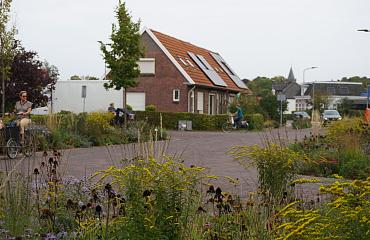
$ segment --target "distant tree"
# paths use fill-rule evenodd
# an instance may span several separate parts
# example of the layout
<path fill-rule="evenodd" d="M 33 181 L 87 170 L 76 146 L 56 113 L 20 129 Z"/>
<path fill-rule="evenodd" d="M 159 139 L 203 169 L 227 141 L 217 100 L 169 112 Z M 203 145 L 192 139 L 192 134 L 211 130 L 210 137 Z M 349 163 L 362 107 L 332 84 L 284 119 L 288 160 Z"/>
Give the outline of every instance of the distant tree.
<path fill-rule="evenodd" d="M 282 82 L 286 80 L 286 78 L 282 76 L 276 76 L 270 79 L 275 83 L 277 83 Z"/>
<path fill-rule="evenodd" d="M 252 91 L 254 95 L 261 96 L 266 96 L 267 94 L 271 94 L 273 84 L 276 83 L 282 82 L 286 79 L 282 76 L 276 76 L 272 78 L 262 77 L 257 77 L 251 81 L 248 81 L 247 84 L 248 88 Z"/>
<path fill-rule="evenodd" d="M 92 76 L 87 76 L 86 75 L 85 80 L 99 80 L 99 78 Z"/>
<path fill-rule="evenodd" d="M 316 93 L 315 92 L 314 101 L 312 104 L 312 99 L 310 103 L 312 106 L 313 103 L 315 110 L 319 110 L 320 114 L 321 113 L 326 109 L 328 108 L 330 102 L 329 100 L 329 96 L 325 94 Z"/>
<path fill-rule="evenodd" d="M 141 36 L 139 31 L 140 29 L 140 22 L 134 23 L 127 10 L 124 2 L 119 1 L 116 11 L 116 17 L 118 21 L 118 25 L 112 23 L 111 43 L 105 44 L 100 42 L 101 49 L 105 62 L 110 70 L 109 74 L 109 82 L 104 85 L 107 88 L 113 88 L 117 90 L 124 89 L 124 108 L 127 103 L 127 88 L 134 87 L 138 84 L 136 80 L 139 77 L 140 73 L 137 62 L 143 55 L 143 50 L 140 44 L 140 40 Z"/>
<path fill-rule="evenodd" d="M 367 85 L 370 85 L 370 78 L 364 77 L 354 76 L 352 77 L 348 77 L 350 78 L 344 77 L 339 81 L 346 82 L 358 82 L 362 83 L 364 87 L 367 87 Z"/>
<path fill-rule="evenodd" d="M 81 79 L 78 75 L 74 75 L 70 77 L 70 80 L 81 80 Z"/>
<path fill-rule="evenodd" d="M 260 105 L 264 112 L 267 117 L 273 120 L 278 121 L 279 121 L 280 117 L 280 111 L 281 107 L 280 105 L 280 101 L 277 100 L 277 96 L 273 95 L 270 93 L 269 95 L 262 97 L 260 101 Z M 288 102 L 284 101 L 282 106 L 282 110 L 283 112 L 287 110 L 287 103 Z"/>
<path fill-rule="evenodd" d="M 49 100 L 46 92 L 44 91 L 48 88 L 53 88 L 59 76 L 58 69 L 54 66 L 46 62 L 44 63 L 37 58 L 37 53 L 32 51 L 27 51 L 18 43 L 16 50 L 16 54 L 13 61 L 11 69 L 11 81 L 8 81 L 6 85 L 6 90 L 8 94 L 6 95 L 7 109 L 11 109 L 14 105 L 15 102 L 19 100 L 18 93 L 23 90 L 27 91 L 29 96 L 29 100 L 33 102 L 35 106 L 45 106 Z"/>
<path fill-rule="evenodd" d="M 247 83 L 248 88 L 252 91 L 254 95 L 261 96 L 263 96 L 267 94 L 270 94 L 272 90 L 272 83 L 273 83 L 271 79 L 266 77 L 258 77 Z"/>
<path fill-rule="evenodd" d="M 0 76 L 2 93 L 1 104 L 1 109 L 3 114 L 5 113 L 6 95 L 8 94 L 5 89 L 5 86 L 8 81 L 11 74 L 11 67 L 14 56 L 14 49 L 15 41 L 14 37 L 16 32 L 16 30 L 14 26 L 9 29 L 10 11 L 12 0 L 0 0 Z"/>
<path fill-rule="evenodd" d="M 351 115 L 351 111 L 353 110 L 353 101 L 352 101 L 347 98 L 343 98 L 345 99 L 342 99 L 338 105 L 338 111 L 343 115 Z"/>

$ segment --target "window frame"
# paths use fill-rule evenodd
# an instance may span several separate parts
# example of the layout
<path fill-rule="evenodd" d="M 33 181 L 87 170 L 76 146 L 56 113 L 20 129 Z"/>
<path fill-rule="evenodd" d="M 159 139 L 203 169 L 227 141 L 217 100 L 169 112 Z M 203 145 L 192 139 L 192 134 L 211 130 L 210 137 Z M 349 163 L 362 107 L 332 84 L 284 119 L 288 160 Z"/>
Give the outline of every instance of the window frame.
<path fill-rule="evenodd" d="M 180 100 L 180 89 L 173 89 L 172 93 L 173 99 L 172 98 L 173 102 L 179 102 Z M 176 91 L 177 93 L 177 99 L 176 96 Z"/>

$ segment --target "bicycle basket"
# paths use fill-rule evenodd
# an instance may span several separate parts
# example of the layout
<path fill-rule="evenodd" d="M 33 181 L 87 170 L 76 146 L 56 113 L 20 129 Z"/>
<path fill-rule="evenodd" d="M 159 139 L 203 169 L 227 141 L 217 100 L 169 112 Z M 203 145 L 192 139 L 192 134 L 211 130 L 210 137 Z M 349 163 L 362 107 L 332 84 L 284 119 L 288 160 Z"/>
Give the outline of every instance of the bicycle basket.
<path fill-rule="evenodd" d="M 18 126 L 14 126 L 10 125 L 12 126 L 6 126 L 5 129 L 5 134 L 7 142 L 10 138 L 16 139 L 15 140 L 17 143 L 19 140 L 19 128 Z"/>

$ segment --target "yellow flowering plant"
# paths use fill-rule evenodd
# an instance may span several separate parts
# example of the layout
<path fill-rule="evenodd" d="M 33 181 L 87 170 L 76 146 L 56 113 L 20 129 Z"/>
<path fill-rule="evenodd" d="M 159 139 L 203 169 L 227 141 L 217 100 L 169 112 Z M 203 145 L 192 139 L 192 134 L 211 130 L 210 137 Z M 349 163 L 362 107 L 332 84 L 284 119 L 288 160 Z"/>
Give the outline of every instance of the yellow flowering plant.
<path fill-rule="evenodd" d="M 274 201 L 278 201 L 283 197 L 283 193 L 286 191 L 289 184 L 296 176 L 298 167 L 300 162 L 309 160 L 304 155 L 285 146 L 273 143 L 270 143 L 263 147 L 257 145 L 253 146 L 237 146 L 232 148 L 228 153 L 234 157 L 241 165 L 247 168 L 251 166 L 256 166 L 259 174 L 259 187 L 263 194 L 269 199 Z"/>
<path fill-rule="evenodd" d="M 276 216 L 281 223 L 275 227 L 275 233 L 276 239 L 298 239 L 302 240 L 307 239 L 354 239 L 352 240 L 370 239 L 370 178 L 364 181 L 356 180 L 351 182 L 343 181 L 337 181 L 329 185 L 320 187 L 320 192 L 328 195 L 329 201 L 315 209 L 309 210 L 301 208 L 301 204 L 298 202 L 291 203 L 281 210 Z"/>

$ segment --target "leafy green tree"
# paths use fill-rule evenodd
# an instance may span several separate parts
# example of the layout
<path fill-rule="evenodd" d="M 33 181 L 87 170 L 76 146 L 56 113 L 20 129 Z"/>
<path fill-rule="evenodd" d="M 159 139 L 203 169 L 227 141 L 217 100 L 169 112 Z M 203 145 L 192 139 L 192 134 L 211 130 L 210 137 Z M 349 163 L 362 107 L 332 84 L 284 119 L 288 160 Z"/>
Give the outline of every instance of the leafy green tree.
<path fill-rule="evenodd" d="M 345 77 L 340 80 L 340 81 L 345 82 L 358 82 L 362 83 L 364 87 L 367 87 L 367 85 L 370 85 L 370 78 L 364 77 L 354 76 L 352 77 L 348 77 L 350 78 Z"/>
<path fill-rule="evenodd" d="M 47 62 L 43 62 L 38 59 L 36 52 L 25 50 L 17 40 L 17 46 L 15 50 L 16 53 L 11 66 L 11 72 L 10 81 L 7 81 L 5 88 L 7 93 L 6 98 L 6 107 L 9 111 L 13 107 L 15 102 L 19 100 L 18 93 L 23 90 L 27 91 L 30 99 L 34 104 L 34 106 L 45 106 L 49 99 L 45 91 L 48 87 L 49 90 L 53 89 L 59 75 L 58 69 L 55 66 L 51 65 Z"/>
<path fill-rule="evenodd" d="M 338 110 L 342 115 L 346 115 L 348 116 L 352 114 L 353 106 L 353 101 L 352 101 L 347 98 L 345 98 L 341 100 L 338 106 Z"/>
<path fill-rule="evenodd" d="M 278 121 L 280 120 L 280 110 L 281 108 L 280 101 L 277 100 L 277 96 L 270 94 L 268 95 L 263 97 L 260 101 L 260 105 L 263 110 L 264 114 L 269 118 L 273 120 Z M 282 105 L 282 108 L 283 112 L 287 110 L 287 103 L 285 100 Z"/>
<path fill-rule="evenodd" d="M 328 108 L 329 104 L 329 96 L 325 94 L 315 93 L 314 100 L 312 104 L 312 99 L 310 104 L 312 105 L 313 103 L 315 111 L 316 110 L 319 110 L 320 114 L 321 113 L 326 109 Z"/>
<path fill-rule="evenodd" d="M 265 77 L 258 77 L 250 81 L 249 81 L 247 85 L 249 89 L 253 92 L 254 95 L 259 96 L 263 96 L 271 93 L 273 81 L 269 78 Z"/>
<path fill-rule="evenodd" d="M 111 43 L 103 44 L 105 43 L 100 42 L 101 49 L 105 61 L 110 71 L 108 75 L 109 81 L 105 86 L 107 88 L 113 88 L 117 90 L 124 89 L 124 107 L 126 106 L 127 100 L 127 88 L 137 86 L 138 83 L 136 79 L 139 77 L 140 73 L 137 62 L 143 55 L 143 50 L 140 44 L 140 40 L 141 36 L 139 31 L 140 29 L 140 22 L 134 23 L 127 10 L 124 2 L 119 1 L 116 11 L 116 17 L 118 21 L 118 25 L 112 23 L 112 32 L 110 37 Z"/>
<path fill-rule="evenodd" d="M 78 75 L 74 75 L 70 77 L 70 80 L 81 80 L 81 79 Z"/>
<path fill-rule="evenodd" d="M 247 85 L 254 95 L 259 96 L 265 96 L 272 93 L 272 87 L 273 83 L 277 83 L 282 82 L 286 79 L 282 76 L 276 76 L 272 78 L 262 77 L 257 77 L 251 81 L 248 81 Z"/>
<path fill-rule="evenodd" d="M 11 74 L 11 67 L 14 56 L 14 48 L 15 42 L 14 38 L 16 31 L 14 26 L 9 29 L 10 11 L 12 0 L 0 0 L 0 73 L 2 94 L 1 105 L 2 113 L 5 114 L 5 98 L 6 94 L 5 87 L 7 81 L 8 81 Z"/>

